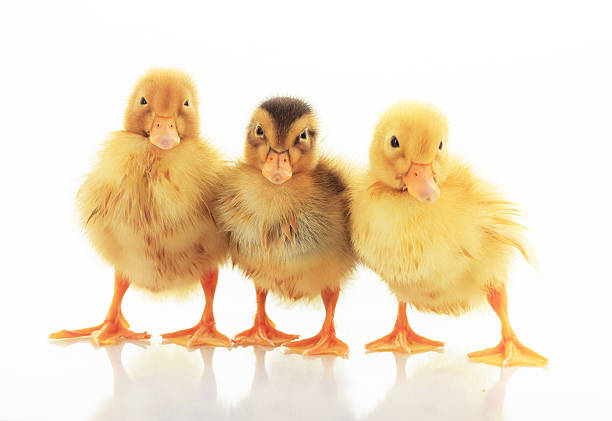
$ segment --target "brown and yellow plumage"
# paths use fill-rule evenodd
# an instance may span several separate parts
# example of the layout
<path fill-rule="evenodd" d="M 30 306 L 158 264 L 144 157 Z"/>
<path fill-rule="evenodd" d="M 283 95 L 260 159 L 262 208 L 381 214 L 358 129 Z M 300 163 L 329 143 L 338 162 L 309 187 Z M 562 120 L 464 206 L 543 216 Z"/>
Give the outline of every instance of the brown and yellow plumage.
<path fill-rule="evenodd" d="M 330 161 L 322 158 L 311 171 L 294 174 L 291 180 L 280 186 L 274 185 L 261 176 L 261 172 L 245 163 L 240 163 L 227 173 L 217 208 L 217 217 L 220 228 L 228 234 L 232 261 L 250 277 L 257 287 L 268 289 L 287 299 L 314 298 L 324 288 L 339 288 L 354 269 L 355 257 L 349 241 L 346 185 Z"/>
<path fill-rule="evenodd" d="M 255 111 L 248 129 L 244 162 L 238 163 L 224 174 L 224 188 L 220 191 L 215 216 L 220 228 L 227 233 L 232 261 L 254 282 L 261 303 L 254 328 L 234 339 L 241 345 L 279 345 L 293 337 L 274 330 L 263 308 L 266 292 L 271 291 L 288 300 L 310 299 L 322 293 L 326 306 L 333 301 L 333 307 L 340 289 L 355 268 L 356 258 L 350 242 L 348 214 L 348 190 L 343 167 L 332 159 L 319 157 L 317 150 L 317 122 L 311 107 L 299 99 L 279 97 L 263 102 Z M 330 319 L 330 327 L 325 327 L 328 343 L 300 350 L 304 352 L 345 354 L 349 349 L 330 334 L 334 322 Z"/>
<path fill-rule="evenodd" d="M 167 151 L 159 150 L 149 142 L 143 141 L 142 136 L 125 131 L 114 133 L 104 147 L 96 167 L 79 190 L 77 201 L 83 226 L 96 250 L 119 271 L 130 278 L 132 284 L 153 291 L 179 290 L 197 285 L 201 274 L 216 267 L 226 259 L 227 248 L 223 236 L 219 234 L 210 211 L 213 192 L 221 167 L 219 155 L 208 145 L 198 138 L 183 139 L 178 147 Z"/>
<path fill-rule="evenodd" d="M 134 285 L 155 293 L 182 292 L 201 283 L 206 296 L 206 307 L 201 322 L 193 328 L 163 336 L 185 345 L 231 345 L 230 340 L 215 330 L 212 303 L 217 281 L 218 265 L 227 259 L 227 241 L 217 228 L 210 209 L 222 167 L 220 156 L 200 135 L 197 92 L 189 76 L 177 70 L 151 70 L 137 83 L 129 100 L 125 114 L 124 130 L 112 133 L 99 154 L 98 161 L 77 194 L 77 204 L 83 228 L 95 248 L 115 269 L 115 294 L 105 321 L 101 325 L 83 329 L 56 332 L 50 336 L 57 339 L 91 335 L 92 341 L 101 345 L 115 343 L 120 337 L 143 339 L 150 335 L 131 332 L 121 312 L 122 298 L 129 286 Z"/>

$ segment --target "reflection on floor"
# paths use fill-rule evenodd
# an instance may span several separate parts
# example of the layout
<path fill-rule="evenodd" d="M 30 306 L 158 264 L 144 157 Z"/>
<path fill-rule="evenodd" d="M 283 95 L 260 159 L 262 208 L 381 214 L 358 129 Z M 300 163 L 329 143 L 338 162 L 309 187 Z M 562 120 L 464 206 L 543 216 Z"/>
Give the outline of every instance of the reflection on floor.
<path fill-rule="evenodd" d="M 294 382 L 271 382 L 265 364 L 265 358 L 267 351 L 261 348 L 255 348 L 256 363 L 254 377 L 248 397 L 232 408 L 230 419 L 235 420 L 256 420 L 263 419 L 275 421 L 299 419 L 310 420 L 350 420 L 354 418 L 348 404 L 339 397 L 337 384 L 333 374 L 334 357 L 314 357 L 313 360 L 321 360 L 324 368 L 324 373 L 322 377 L 314 381 L 306 378 L 304 383 Z"/>
<path fill-rule="evenodd" d="M 351 420 L 384 421 L 396 419 L 411 420 L 482 420 L 490 421 L 503 419 L 503 410 L 507 383 L 516 369 L 499 370 L 499 379 L 488 389 L 475 388 L 473 368 L 481 366 L 473 363 L 458 364 L 452 360 L 443 365 L 435 364 L 418 366 L 408 376 L 406 365 L 409 357 L 395 354 L 395 379 L 391 387 L 374 409 L 358 417 L 343 389 L 349 386 L 338 381 L 334 369 L 338 360 L 332 357 L 316 357 L 305 359 L 305 366 L 294 369 L 296 361 L 280 357 L 266 358 L 270 351 L 258 347 L 250 349 L 254 356 L 254 371 L 247 395 L 230 404 L 219 399 L 213 360 L 216 351 L 213 347 L 191 351 L 201 355 L 203 366 L 200 376 L 197 368 L 182 361 L 180 357 L 185 350 L 174 346 L 149 346 L 133 342 L 112 347 L 105 348 L 113 373 L 113 394 L 95 411 L 94 420 L 116 420 L 120 419 L 141 420 L 228 420 Z M 122 361 L 123 348 L 135 345 L 147 348 L 136 361 L 132 361 L 133 374 L 129 374 Z"/>
<path fill-rule="evenodd" d="M 217 386 L 212 363 L 214 348 L 201 348 L 200 351 L 204 365 L 204 371 L 199 381 L 193 382 L 189 379 L 179 375 L 169 376 L 165 373 L 149 373 L 145 376 L 133 377 L 129 376 L 123 365 L 121 355 L 125 344 L 104 348 L 107 354 L 113 370 L 113 397 L 96 412 L 93 420 L 116 420 L 120 419 L 141 420 L 205 419 L 209 420 L 224 419 L 228 418 L 228 410 L 217 400 Z"/>
<path fill-rule="evenodd" d="M 507 382 L 517 368 L 500 369 L 500 376 L 496 383 L 488 390 L 474 391 L 464 372 L 452 369 L 448 367 L 422 370 L 409 377 L 406 374 L 406 367 L 407 355 L 394 354 L 397 370 L 395 382 L 383 401 L 366 419 L 370 421 L 382 421 L 394 419 L 413 420 L 433 419 L 438 420 L 472 420 L 495 421 L 502 419 Z"/>

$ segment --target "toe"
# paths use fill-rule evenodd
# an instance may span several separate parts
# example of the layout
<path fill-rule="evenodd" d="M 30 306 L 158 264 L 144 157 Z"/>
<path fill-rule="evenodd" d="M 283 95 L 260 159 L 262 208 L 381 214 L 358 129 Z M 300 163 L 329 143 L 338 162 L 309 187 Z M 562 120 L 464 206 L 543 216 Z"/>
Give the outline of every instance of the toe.
<path fill-rule="evenodd" d="M 268 347 L 274 347 L 275 345 L 273 342 L 260 333 L 252 330 L 248 330 L 239 334 L 235 336 L 232 340 L 235 346 L 255 346 L 253 345 Z"/>
<path fill-rule="evenodd" d="M 232 344 L 231 340 L 226 336 L 222 334 L 213 328 L 204 328 L 197 331 L 191 338 L 187 343 L 187 347 L 211 346 L 222 347 L 226 347 L 230 348 Z"/>
<path fill-rule="evenodd" d="M 125 335 L 125 338 L 135 340 L 143 340 L 150 339 L 151 337 L 151 335 L 146 332 L 141 333 L 137 333 L 129 331 L 131 332 Z"/>
<path fill-rule="evenodd" d="M 497 354 L 503 352 L 503 347 L 501 344 L 494 347 L 479 351 L 476 351 L 468 354 L 469 359 L 470 358 L 476 358 L 485 357 Z"/>
<path fill-rule="evenodd" d="M 319 336 L 314 337 L 301 340 L 289 342 L 284 344 L 284 346 L 293 350 L 297 352 L 306 350 L 307 349 L 311 347 L 319 341 Z"/>
<path fill-rule="evenodd" d="M 494 347 L 468 354 L 469 358 L 474 361 L 502 367 L 521 366 L 532 366 L 539 367 L 547 365 L 548 361 L 546 358 L 526 347 L 516 340 L 507 340 Z"/>
<path fill-rule="evenodd" d="M 369 352 L 392 352 L 407 353 L 407 354 L 411 353 L 410 347 L 401 344 L 397 342 L 381 338 L 381 339 L 371 342 L 365 345 L 366 350 Z"/>
<path fill-rule="evenodd" d="M 319 355 L 328 355 L 339 356 L 344 358 L 348 356 L 349 349 L 347 345 L 338 339 L 332 334 L 322 334 L 320 333 L 314 337 L 298 341 L 291 342 L 284 345 L 286 347 L 292 352 L 310 356 Z"/>
<path fill-rule="evenodd" d="M 318 345 L 304 351 L 304 355 L 328 355 L 337 356 L 343 358 L 347 358 L 349 353 L 349 347 L 343 341 L 337 340 Z"/>
<path fill-rule="evenodd" d="M 166 340 L 171 343 L 185 347 L 188 347 L 188 342 L 189 342 L 191 338 L 192 337 L 187 335 L 181 336 L 174 336 L 174 335 L 170 337 L 162 337 Z"/>
<path fill-rule="evenodd" d="M 164 334 L 160 335 L 165 339 L 178 338 L 185 336 L 191 335 L 195 332 L 197 331 L 198 326 L 193 327 L 188 329 L 185 329 L 174 332 Z"/>
<path fill-rule="evenodd" d="M 62 331 L 55 332 L 50 334 L 49 337 L 51 339 L 63 339 L 80 337 L 85 335 L 78 334 L 72 331 L 66 330 L 60 330 Z"/>

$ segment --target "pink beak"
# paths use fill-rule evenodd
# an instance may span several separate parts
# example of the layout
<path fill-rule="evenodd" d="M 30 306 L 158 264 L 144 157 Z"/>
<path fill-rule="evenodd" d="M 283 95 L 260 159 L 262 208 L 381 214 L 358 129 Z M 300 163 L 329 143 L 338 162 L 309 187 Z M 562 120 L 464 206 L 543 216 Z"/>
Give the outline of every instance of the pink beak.
<path fill-rule="evenodd" d="M 175 120 L 171 117 L 167 117 L 155 116 L 150 132 L 150 142 L 161 149 L 167 150 L 177 146 L 180 142 Z"/>
<path fill-rule="evenodd" d="M 292 178 L 292 167 L 288 151 L 280 153 L 271 149 L 262 168 L 262 174 L 270 181 L 275 184 L 281 184 Z"/>
<path fill-rule="evenodd" d="M 404 182 L 410 194 L 421 202 L 429 204 L 434 202 L 440 196 L 440 190 L 434 178 L 431 164 L 420 164 L 412 163 L 407 173 L 403 177 Z"/>

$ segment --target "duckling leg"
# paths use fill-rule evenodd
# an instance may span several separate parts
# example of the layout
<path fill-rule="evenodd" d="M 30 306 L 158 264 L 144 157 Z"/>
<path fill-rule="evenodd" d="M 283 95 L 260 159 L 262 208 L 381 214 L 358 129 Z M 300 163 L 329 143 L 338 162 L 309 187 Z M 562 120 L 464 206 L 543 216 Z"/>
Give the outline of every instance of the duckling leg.
<path fill-rule="evenodd" d="M 115 276 L 114 294 L 111 304 L 104 322 L 96 326 L 88 328 L 73 330 L 64 330 L 53 333 L 48 336 L 52 339 L 61 339 L 83 337 L 90 336 L 93 343 L 99 346 L 110 345 L 116 344 L 121 337 L 128 339 L 138 340 L 149 339 L 150 335 L 146 333 L 136 333 L 128 329 L 129 325 L 125 319 L 121 311 L 121 306 L 124 295 L 130 285 L 129 280 L 116 271 Z"/>
<path fill-rule="evenodd" d="M 508 314 L 508 300 L 505 285 L 498 289 L 491 289 L 488 294 L 487 297 L 489 303 L 500 319 L 502 327 L 502 338 L 500 343 L 494 347 L 480 351 L 470 353 L 468 356 L 472 360 L 502 367 L 511 366 L 544 366 L 548 363 L 547 359 L 522 344 L 518 339 L 510 324 Z"/>
<path fill-rule="evenodd" d="M 326 289 L 321 292 L 322 300 L 324 304 L 326 312 L 326 317 L 319 333 L 312 338 L 291 342 L 284 345 L 292 351 L 298 353 L 305 355 L 332 355 L 347 358 L 349 350 L 347 344 L 338 339 L 335 334 L 334 319 L 335 310 L 339 295 L 339 289 L 333 290 Z"/>
<path fill-rule="evenodd" d="M 407 320 L 406 309 L 407 305 L 405 302 L 399 301 L 397 318 L 394 328 L 391 333 L 379 339 L 365 345 L 366 350 L 370 352 L 382 352 L 386 351 L 413 354 L 429 351 L 444 346 L 444 342 L 434 341 L 416 334 L 409 325 Z"/>
<path fill-rule="evenodd" d="M 275 329 L 275 325 L 268 317 L 265 310 L 265 304 L 268 290 L 256 288 L 257 308 L 253 327 L 238 334 L 233 339 L 234 345 L 239 346 L 245 346 L 256 345 L 270 347 L 276 347 L 293 340 L 298 339 L 298 335 L 287 334 Z"/>
<path fill-rule="evenodd" d="M 200 322 L 191 328 L 171 333 L 163 334 L 162 338 L 166 339 L 174 343 L 187 347 L 210 346 L 231 347 L 231 340 L 226 336 L 217 331 L 213 311 L 213 301 L 218 279 L 218 268 L 205 274 L 201 279 L 201 283 L 205 296 L 205 307 Z"/>

